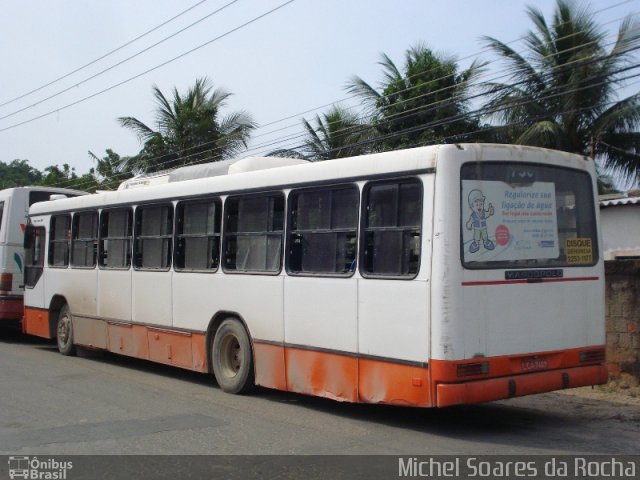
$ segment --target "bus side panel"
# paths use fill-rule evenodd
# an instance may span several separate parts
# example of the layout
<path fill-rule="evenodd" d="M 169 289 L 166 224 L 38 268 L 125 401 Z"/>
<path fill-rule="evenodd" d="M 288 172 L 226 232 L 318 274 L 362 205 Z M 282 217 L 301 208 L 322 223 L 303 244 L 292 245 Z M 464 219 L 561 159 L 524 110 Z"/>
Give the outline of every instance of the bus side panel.
<path fill-rule="evenodd" d="M 283 277 L 267 275 L 242 275 L 217 273 L 211 274 L 202 273 L 174 272 L 173 277 L 173 289 L 174 327 L 205 332 L 211 321 L 217 314 L 224 312 L 230 316 L 237 315 L 246 324 L 251 338 L 279 342 L 283 342 L 283 308 L 282 303 Z"/>
<path fill-rule="evenodd" d="M 285 371 L 285 349 L 283 345 L 276 345 L 264 342 L 254 341 L 253 346 L 255 365 L 255 383 L 257 385 L 280 390 L 287 390 L 287 385 Z"/>
<path fill-rule="evenodd" d="M 359 313 L 358 337 L 360 354 L 425 363 L 429 357 L 429 283 L 422 281 L 377 280 L 369 279 L 359 279 L 358 309 Z"/>
<path fill-rule="evenodd" d="M 308 394 L 340 401 L 358 402 L 358 359 L 354 356 L 345 355 L 328 352 L 295 348 L 286 348 L 287 380 L 288 390 L 294 392 Z"/>
<path fill-rule="evenodd" d="M 132 270 L 99 269 L 98 274 L 99 287 L 97 295 L 98 313 L 100 317 L 112 320 L 131 321 L 132 289 L 131 290 L 132 274 Z"/>
<path fill-rule="evenodd" d="M 283 346 L 284 336 L 283 313 L 283 276 L 225 274 L 221 272 L 210 274 L 203 273 L 175 272 L 173 276 L 173 289 L 174 327 L 197 331 L 205 332 L 214 318 L 237 316 L 246 326 L 253 345 L 255 364 L 255 375 L 256 383 L 266 387 L 286 390 L 284 351 Z M 207 358 L 206 346 L 203 341 L 196 355 Z"/>
<path fill-rule="evenodd" d="M 285 277 L 285 342 L 288 347 L 286 361 L 288 390 L 350 401 L 357 401 L 357 307 L 357 282 L 346 278 L 296 277 Z M 304 348 L 313 345 L 313 349 Z"/>
<path fill-rule="evenodd" d="M 96 316 L 97 312 L 96 304 L 97 274 L 96 269 L 82 269 L 58 268 L 45 266 L 45 273 L 42 277 L 46 277 L 44 297 L 47 309 L 49 307 L 54 296 L 63 296 L 73 315 Z"/>
<path fill-rule="evenodd" d="M 149 359 L 156 362 L 177 366 L 190 369 L 193 368 L 192 339 L 191 333 L 185 332 L 166 331 L 161 329 L 152 328 L 148 328 Z"/>
<path fill-rule="evenodd" d="M 359 377 L 358 392 L 360 401 L 368 403 L 380 403 L 396 405 L 428 407 L 432 405 L 430 395 L 428 369 L 424 366 L 415 366 L 371 359 L 359 358 Z"/>
<path fill-rule="evenodd" d="M 97 268 L 88 269 L 74 268 L 73 270 L 65 270 L 61 278 L 64 283 L 60 291 L 68 292 L 66 298 L 73 315 L 79 315 L 93 317 L 97 316 L 97 288 L 98 274 Z"/>
<path fill-rule="evenodd" d="M 136 323 L 170 326 L 172 325 L 172 272 L 160 271 L 144 271 L 134 270 L 132 276 L 132 320 Z"/>
<path fill-rule="evenodd" d="M 73 335 L 74 343 L 76 344 L 93 348 L 103 349 L 107 349 L 108 343 L 107 324 L 104 320 L 100 320 L 93 318 L 88 318 L 74 314 L 72 309 L 73 321 Z"/>
<path fill-rule="evenodd" d="M 141 325 L 134 325 L 130 323 L 121 323 L 107 322 L 108 340 L 108 349 L 112 352 L 142 359 L 149 359 L 149 354 L 147 328 Z"/>
<path fill-rule="evenodd" d="M 50 330 L 49 313 L 48 309 L 25 307 L 24 316 L 22 324 L 22 331 L 27 334 L 45 338 L 54 338 L 54 334 Z"/>

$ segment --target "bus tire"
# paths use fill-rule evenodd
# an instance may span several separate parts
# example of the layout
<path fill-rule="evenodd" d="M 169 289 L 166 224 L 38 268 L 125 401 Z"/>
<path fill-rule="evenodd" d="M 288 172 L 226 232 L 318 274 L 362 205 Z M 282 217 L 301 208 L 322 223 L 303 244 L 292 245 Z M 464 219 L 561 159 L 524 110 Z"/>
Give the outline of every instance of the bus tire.
<path fill-rule="evenodd" d="M 233 318 L 228 318 L 222 322 L 215 334 L 211 350 L 213 372 L 220 388 L 227 393 L 238 394 L 249 392 L 254 386 L 253 358 L 251 344 L 247 333 L 241 322 Z"/>
<path fill-rule="evenodd" d="M 73 340 L 73 322 L 69 307 L 65 304 L 60 311 L 58 318 L 56 329 L 57 346 L 60 353 L 66 356 L 74 355 L 77 352 Z"/>

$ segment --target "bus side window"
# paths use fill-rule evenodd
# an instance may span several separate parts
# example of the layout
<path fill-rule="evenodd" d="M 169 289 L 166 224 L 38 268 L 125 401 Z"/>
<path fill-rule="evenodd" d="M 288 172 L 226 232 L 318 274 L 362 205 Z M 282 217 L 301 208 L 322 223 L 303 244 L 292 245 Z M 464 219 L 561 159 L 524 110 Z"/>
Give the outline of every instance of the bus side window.
<path fill-rule="evenodd" d="M 136 208 L 135 215 L 134 267 L 138 269 L 145 269 L 154 270 L 170 268 L 172 255 L 173 215 L 173 205 L 150 205 Z"/>
<path fill-rule="evenodd" d="M 176 270 L 201 271 L 214 271 L 218 268 L 220 255 L 221 202 L 218 198 L 205 201 L 180 202 L 177 207 L 176 216 L 176 240 L 174 266 Z"/>
<path fill-rule="evenodd" d="M 25 236 L 25 244 L 26 248 L 25 253 L 24 282 L 27 287 L 34 287 L 37 283 L 43 272 L 45 243 L 45 231 L 44 227 L 28 227 Z"/>
<path fill-rule="evenodd" d="M 73 218 L 71 248 L 71 263 L 72 267 L 92 268 L 96 266 L 97 250 L 98 228 L 97 222 L 98 218 L 97 212 L 83 212 L 81 213 L 76 213 Z"/>
<path fill-rule="evenodd" d="M 361 272 L 363 276 L 396 277 L 412 277 L 417 274 L 420 261 L 422 203 L 422 185 L 416 178 L 397 181 L 373 182 L 366 186 L 363 198 L 363 235 L 361 255 Z"/>
<path fill-rule="evenodd" d="M 280 193 L 275 194 L 241 197 L 229 197 L 225 203 L 224 271 L 276 273 L 280 271 L 281 265 L 284 222 L 284 196 Z"/>
<path fill-rule="evenodd" d="M 288 247 L 288 272 L 294 274 L 350 275 L 355 269 L 359 192 L 357 186 L 348 186 L 332 187 L 314 190 L 304 190 L 292 192 L 290 196 L 290 223 Z"/>
<path fill-rule="evenodd" d="M 51 217 L 48 264 L 53 267 L 67 267 L 69 263 L 69 245 L 71 220 L 70 215 L 56 215 Z"/>
<path fill-rule="evenodd" d="M 126 209 L 108 210 L 102 211 L 100 218 L 100 230 L 99 263 L 101 268 L 110 269 L 129 269 L 131 261 L 132 216 L 132 209 Z"/>

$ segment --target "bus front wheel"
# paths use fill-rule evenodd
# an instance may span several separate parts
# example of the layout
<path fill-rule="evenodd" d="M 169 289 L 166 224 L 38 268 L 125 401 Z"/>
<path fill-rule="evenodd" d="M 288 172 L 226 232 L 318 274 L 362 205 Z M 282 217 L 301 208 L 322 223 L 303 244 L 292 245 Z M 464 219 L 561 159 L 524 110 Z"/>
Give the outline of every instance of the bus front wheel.
<path fill-rule="evenodd" d="M 226 392 L 236 394 L 245 393 L 252 389 L 254 385 L 253 360 L 251 344 L 244 326 L 236 319 L 230 318 L 224 320 L 216 332 L 212 347 L 212 364 L 215 377 L 221 389 Z"/>
<path fill-rule="evenodd" d="M 60 353 L 67 356 L 75 354 L 75 346 L 73 342 L 73 325 L 71 313 L 67 305 L 64 305 L 61 310 L 58 319 L 56 333 L 57 331 L 57 345 Z"/>

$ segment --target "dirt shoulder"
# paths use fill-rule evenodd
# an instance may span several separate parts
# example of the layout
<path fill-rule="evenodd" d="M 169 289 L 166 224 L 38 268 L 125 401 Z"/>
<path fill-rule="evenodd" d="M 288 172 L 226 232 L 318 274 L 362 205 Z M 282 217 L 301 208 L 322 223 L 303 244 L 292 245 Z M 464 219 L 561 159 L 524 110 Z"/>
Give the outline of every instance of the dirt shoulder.
<path fill-rule="evenodd" d="M 599 400 L 603 400 L 614 403 L 620 404 L 640 406 L 640 384 L 637 380 L 630 376 L 623 376 L 623 377 L 612 379 L 606 384 L 592 387 L 583 387 L 571 389 L 559 392 L 565 395 L 575 396 L 590 399 Z"/>

